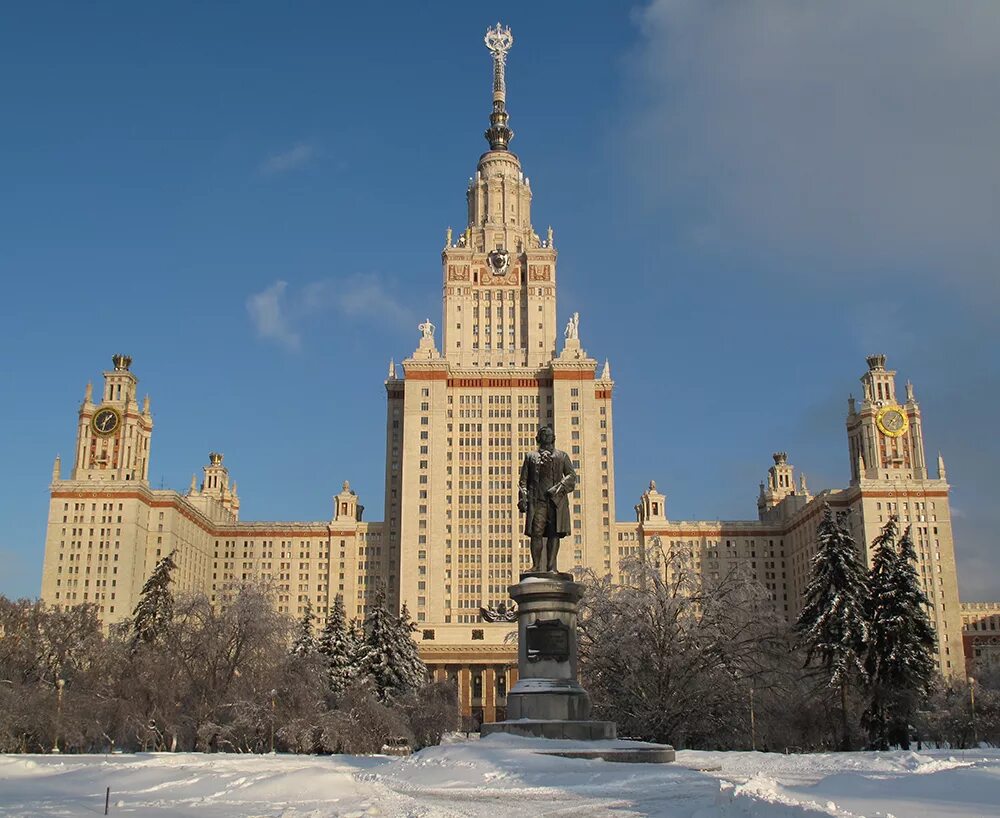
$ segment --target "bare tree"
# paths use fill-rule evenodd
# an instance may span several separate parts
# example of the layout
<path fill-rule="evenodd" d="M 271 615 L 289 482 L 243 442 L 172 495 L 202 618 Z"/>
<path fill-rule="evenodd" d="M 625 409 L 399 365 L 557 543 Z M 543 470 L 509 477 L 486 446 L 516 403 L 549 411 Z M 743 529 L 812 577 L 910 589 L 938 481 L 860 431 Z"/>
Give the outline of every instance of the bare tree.
<path fill-rule="evenodd" d="M 753 697 L 774 686 L 774 657 L 788 654 L 785 626 L 775 612 L 769 593 L 742 573 L 736 570 L 714 581 L 693 568 L 691 553 L 685 549 L 671 549 L 655 542 L 623 566 L 629 583 L 620 585 L 590 575 L 580 618 L 581 668 L 584 683 L 594 697 L 595 715 L 618 722 L 620 734 L 690 746 L 707 743 L 718 744 L 720 735 L 733 730 L 734 703 L 746 702 L 746 715 L 750 715 Z"/>

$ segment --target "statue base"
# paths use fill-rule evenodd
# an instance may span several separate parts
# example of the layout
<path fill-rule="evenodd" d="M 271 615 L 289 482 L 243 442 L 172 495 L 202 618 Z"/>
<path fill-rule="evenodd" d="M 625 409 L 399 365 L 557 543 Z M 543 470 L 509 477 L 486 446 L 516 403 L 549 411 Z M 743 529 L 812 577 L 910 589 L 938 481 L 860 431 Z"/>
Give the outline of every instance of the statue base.
<path fill-rule="evenodd" d="M 515 720 L 509 719 L 502 722 L 486 723 L 481 726 L 481 737 L 497 733 L 502 733 L 519 736 L 582 741 L 613 740 L 618 737 L 615 722 L 604 721 L 555 719 L 549 720 L 525 718 Z"/>
<path fill-rule="evenodd" d="M 577 611 L 585 586 L 574 581 L 571 574 L 560 572 L 527 572 L 520 575 L 522 580 L 509 588 L 510 596 L 518 605 L 518 680 L 507 694 L 506 721 L 482 724 L 481 736 L 500 733 L 531 737 L 593 741 L 615 739 L 617 732 L 614 722 L 590 720 L 591 698 L 578 681 Z"/>
<path fill-rule="evenodd" d="M 555 572 L 539 572 L 530 571 L 520 573 L 519 577 L 521 582 L 530 578 L 557 580 L 568 582 L 573 582 L 574 576 L 570 573 L 557 571 Z M 518 586 L 510 586 L 512 588 Z"/>

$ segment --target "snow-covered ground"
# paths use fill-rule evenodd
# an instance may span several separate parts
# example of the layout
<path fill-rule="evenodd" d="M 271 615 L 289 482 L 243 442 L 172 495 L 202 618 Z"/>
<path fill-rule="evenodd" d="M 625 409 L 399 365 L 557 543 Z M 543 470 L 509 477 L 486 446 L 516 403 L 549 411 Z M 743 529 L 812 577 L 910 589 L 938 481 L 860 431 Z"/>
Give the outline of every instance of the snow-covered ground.
<path fill-rule="evenodd" d="M 796 818 L 800 816 L 835 816 L 839 818 L 997 818 L 1000 814 L 1000 751 L 951 751 L 793 755 L 685 751 L 670 765 L 624 764 L 538 755 L 538 746 L 574 748 L 578 743 L 529 740 L 499 735 L 480 741 L 449 743 L 406 758 L 155 754 L 100 756 L 0 756 L 0 815 L 10 818 L 103 815 L 105 788 L 111 786 L 111 815 L 159 818 L 324 818 L 371 815 L 446 818 L 453 816 L 664 816 L 668 818 Z"/>

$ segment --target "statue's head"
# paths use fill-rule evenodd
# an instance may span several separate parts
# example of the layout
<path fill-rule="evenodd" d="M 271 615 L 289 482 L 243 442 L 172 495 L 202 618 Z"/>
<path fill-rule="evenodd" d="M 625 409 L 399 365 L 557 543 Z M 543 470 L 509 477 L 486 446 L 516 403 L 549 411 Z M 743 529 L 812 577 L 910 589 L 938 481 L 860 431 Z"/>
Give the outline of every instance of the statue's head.
<path fill-rule="evenodd" d="M 554 431 L 551 426 L 546 426 L 539 427 L 539 429 L 536 435 L 536 441 L 540 449 L 544 449 L 553 450 L 555 439 Z"/>

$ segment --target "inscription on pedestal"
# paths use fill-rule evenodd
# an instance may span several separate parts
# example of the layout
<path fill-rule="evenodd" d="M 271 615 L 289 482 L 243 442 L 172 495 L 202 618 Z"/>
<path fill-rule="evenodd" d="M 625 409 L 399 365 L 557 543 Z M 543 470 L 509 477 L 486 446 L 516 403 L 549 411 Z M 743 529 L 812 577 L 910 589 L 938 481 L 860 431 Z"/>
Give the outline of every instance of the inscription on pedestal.
<path fill-rule="evenodd" d="M 569 627 L 559 619 L 537 621 L 525 627 L 526 647 L 526 654 L 528 661 L 553 660 L 551 661 L 565 662 L 569 660 Z"/>

